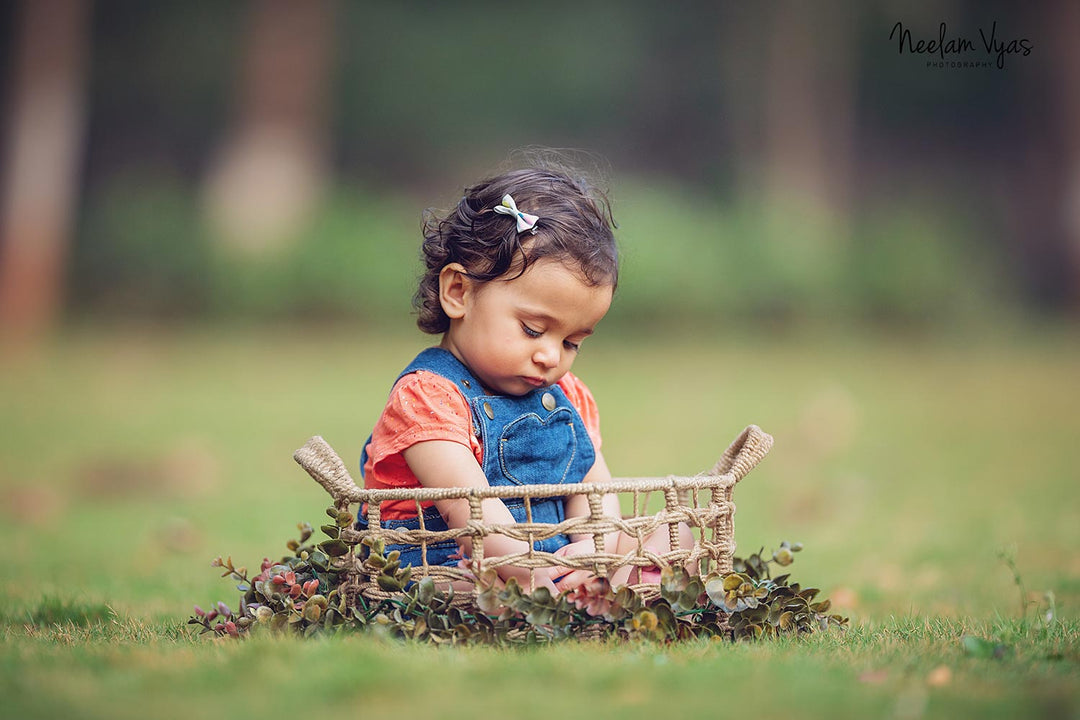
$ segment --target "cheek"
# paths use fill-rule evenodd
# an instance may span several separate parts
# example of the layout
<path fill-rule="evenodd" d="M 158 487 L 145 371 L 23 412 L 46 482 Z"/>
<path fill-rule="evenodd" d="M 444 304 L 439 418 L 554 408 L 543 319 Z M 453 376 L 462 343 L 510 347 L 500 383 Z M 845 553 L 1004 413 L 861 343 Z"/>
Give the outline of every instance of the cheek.
<path fill-rule="evenodd" d="M 489 357 L 503 357 L 512 353 L 516 340 L 512 333 L 511 329 L 500 323 L 490 325 L 482 330 L 480 341 Z"/>
<path fill-rule="evenodd" d="M 520 324 L 515 320 L 509 320 L 500 323 L 496 331 L 493 336 L 498 337 L 500 343 L 509 346 L 520 342 L 526 338 L 520 328 Z"/>

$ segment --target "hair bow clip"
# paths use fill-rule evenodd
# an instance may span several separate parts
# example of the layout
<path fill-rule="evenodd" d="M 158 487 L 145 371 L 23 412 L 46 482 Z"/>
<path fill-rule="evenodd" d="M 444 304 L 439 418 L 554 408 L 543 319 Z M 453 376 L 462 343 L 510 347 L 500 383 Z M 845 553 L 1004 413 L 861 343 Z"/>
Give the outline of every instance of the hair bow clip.
<path fill-rule="evenodd" d="M 536 232 L 536 224 L 539 219 L 538 216 L 523 212 L 518 209 L 514 200 L 510 194 L 504 194 L 501 204 L 494 207 L 496 213 L 508 215 L 515 217 L 517 224 L 517 232 L 520 233 L 527 231 L 531 231 L 534 235 Z"/>

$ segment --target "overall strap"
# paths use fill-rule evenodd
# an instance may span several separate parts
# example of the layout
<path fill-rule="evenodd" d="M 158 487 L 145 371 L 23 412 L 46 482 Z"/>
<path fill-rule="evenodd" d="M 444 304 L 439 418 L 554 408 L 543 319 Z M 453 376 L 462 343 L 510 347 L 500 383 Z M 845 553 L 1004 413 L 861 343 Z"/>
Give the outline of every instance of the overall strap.
<path fill-rule="evenodd" d="M 454 383 L 468 401 L 485 394 L 481 384 L 469 370 L 450 351 L 437 347 L 432 347 L 424 350 L 400 373 L 394 384 L 406 375 L 422 370 L 433 372 Z"/>
<path fill-rule="evenodd" d="M 480 383 L 472 374 L 451 352 L 439 347 L 430 347 L 419 353 L 394 381 L 395 385 L 403 377 L 421 370 L 432 372 L 454 383 L 471 406 L 472 400 L 485 394 Z M 368 457 L 367 448 L 373 436 L 369 435 L 363 445 L 360 460 L 360 474 L 363 479 Z"/>

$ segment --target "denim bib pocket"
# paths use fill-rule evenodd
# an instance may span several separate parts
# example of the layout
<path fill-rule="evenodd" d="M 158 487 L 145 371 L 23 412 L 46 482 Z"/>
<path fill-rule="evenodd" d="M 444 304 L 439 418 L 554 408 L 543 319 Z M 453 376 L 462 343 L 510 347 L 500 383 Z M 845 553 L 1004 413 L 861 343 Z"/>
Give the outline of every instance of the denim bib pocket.
<path fill-rule="evenodd" d="M 577 454 L 577 438 L 571 411 L 563 406 L 548 414 L 546 420 L 535 413 L 524 414 L 505 426 L 499 439 L 498 450 L 501 472 L 509 482 L 518 485 L 563 483 Z"/>

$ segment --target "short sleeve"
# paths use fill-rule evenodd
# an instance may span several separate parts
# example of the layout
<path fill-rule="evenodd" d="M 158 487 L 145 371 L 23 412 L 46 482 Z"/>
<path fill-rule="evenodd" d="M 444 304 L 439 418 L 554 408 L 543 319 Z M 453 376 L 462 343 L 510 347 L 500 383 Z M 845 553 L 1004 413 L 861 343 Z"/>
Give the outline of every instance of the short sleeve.
<path fill-rule="evenodd" d="M 376 468 L 384 460 L 397 456 L 407 448 L 420 442 L 438 440 L 457 442 L 471 449 L 472 434 L 471 413 L 467 402 L 453 382 L 433 373 L 419 371 L 405 376 L 396 383 L 384 409 L 373 430 L 370 447 L 372 467 Z M 400 477 L 402 473 L 392 471 L 388 473 L 379 473 L 384 483 L 391 477 Z M 406 483 L 409 478 L 401 477 Z"/>
<path fill-rule="evenodd" d="M 587 431 L 596 449 L 601 448 L 601 438 L 599 414 L 598 408 L 592 393 L 582 381 L 571 373 L 567 373 L 558 383 L 559 387 L 563 390 L 570 402 L 581 416 Z"/>

